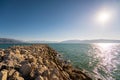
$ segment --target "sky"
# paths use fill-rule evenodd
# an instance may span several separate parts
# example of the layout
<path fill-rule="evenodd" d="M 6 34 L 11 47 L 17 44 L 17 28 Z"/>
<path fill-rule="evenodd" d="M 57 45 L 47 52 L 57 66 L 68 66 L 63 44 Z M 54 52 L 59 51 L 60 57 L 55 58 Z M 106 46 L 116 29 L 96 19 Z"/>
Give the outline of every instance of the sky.
<path fill-rule="evenodd" d="M 59 41 L 75 39 L 83 40 L 98 39 L 120 39 L 120 0 L 0 0 L 0 37 L 3 38 L 12 38 L 22 40 L 40 40 L 55 41 Z M 110 15 L 109 19 L 103 24 L 102 21 L 98 21 L 97 17 L 99 17 L 98 14 L 103 12 L 106 11 L 108 16 L 109 15 Z"/>

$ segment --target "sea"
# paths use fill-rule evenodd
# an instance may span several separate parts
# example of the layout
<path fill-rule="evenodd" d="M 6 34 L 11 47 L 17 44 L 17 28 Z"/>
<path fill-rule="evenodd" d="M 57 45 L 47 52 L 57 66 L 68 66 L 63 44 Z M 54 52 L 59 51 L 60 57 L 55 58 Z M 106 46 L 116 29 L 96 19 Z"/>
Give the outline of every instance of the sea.
<path fill-rule="evenodd" d="M 102 80 L 120 80 L 120 44 L 118 43 L 94 43 L 86 44 L 88 43 L 84 44 L 80 44 L 74 43 L 76 44 L 70 43 L 66 43 L 68 44 L 62 43 L 49 43 L 48 45 L 54 49 L 62 55 L 63 59 L 68 60 L 73 66 L 78 68 L 84 71 L 94 79 L 92 80 L 96 80 L 96 78 L 100 78 Z M 5 48 L 3 49 L 16 45 L 32 45 L 30 44 L 0 44 L 0 48 Z"/>

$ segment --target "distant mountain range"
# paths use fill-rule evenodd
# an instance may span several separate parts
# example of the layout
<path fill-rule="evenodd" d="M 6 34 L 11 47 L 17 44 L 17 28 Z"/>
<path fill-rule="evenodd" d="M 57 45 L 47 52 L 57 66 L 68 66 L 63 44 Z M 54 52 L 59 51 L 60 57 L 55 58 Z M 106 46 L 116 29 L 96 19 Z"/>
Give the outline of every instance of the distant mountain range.
<path fill-rule="evenodd" d="M 36 40 L 38 41 L 26 41 L 26 43 L 59 43 L 56 41 L 42 41 Z"/>
<path fill-rule="evenodd" d="M 0 44 L 13 44 L 24 43 L 23 41 L 13 39 L 5 38 L 0 38 Z"/>
<path fill-rule="evenodd" d="M 60 43 L 120 43 L 120 40 L 115 40 L 103 39 L 97 39 L 93 40 L 69 40 L 63 41 Z"/>
<path fill-rule="evenodd" d="M 55 41 L 38 41 L 40 40 L 36 41 L 22 41 L 13 39 L 5 38 L 0 38 L 0 44 L 13 44 L 26 43 L 120 43 L 120 40 L 116 40 L 102 39 L 88 40 L 67 40 L 59 42 Z"/>

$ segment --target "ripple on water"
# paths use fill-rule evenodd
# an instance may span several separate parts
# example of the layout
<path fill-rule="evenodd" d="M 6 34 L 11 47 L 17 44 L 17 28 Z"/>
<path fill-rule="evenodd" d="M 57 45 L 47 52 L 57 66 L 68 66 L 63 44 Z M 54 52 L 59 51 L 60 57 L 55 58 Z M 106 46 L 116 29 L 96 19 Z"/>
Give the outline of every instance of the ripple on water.
<path fill-rule="evenodd" d="M 67 59 L 70 59 L 73 64 L 74 65 L 78 67 L 86 70 L 93 73 L 95 77 L 102 78 L 102 80 L 120 80 L 120 44 L 118 43 L 96 43 L 92 44 L 57 44 L 49 45 L 52 47 L 60 53 Z"/>

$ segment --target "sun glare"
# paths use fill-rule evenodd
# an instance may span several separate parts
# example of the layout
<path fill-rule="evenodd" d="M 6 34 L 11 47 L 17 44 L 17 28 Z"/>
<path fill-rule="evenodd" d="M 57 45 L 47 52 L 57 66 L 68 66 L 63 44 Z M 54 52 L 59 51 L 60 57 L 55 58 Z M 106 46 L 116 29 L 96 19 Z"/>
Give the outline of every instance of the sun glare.
<path fill-rule="evenodd" d="M 101 12 L 98 14 L 98 18 L 97 18 L 100 23 L 105 23 L 109 21 L 111 16 L 109 12 L 103 11 L 105 12 Z"/>
<path fill-rule="evenodd" d="M 114 44 L 112 43 L 97 43 L 96 45 L 103 50 L 108 50 L 112 48 Z"/>
<path fill-rule="evenodd" d="M 109 9 L 110 10 L 106 9 L 102 8 L 104 9 L 99 10 L 96 14 L 95 21 L 96 19 L 96 23 L 102 26 L 106 26 L 112 21 L 113 17 L 113 12 L 114 14 L 113 10 Z"/>
<path fill-rule="evenodd" d="M 102 51 L 107 51 L 113 49 L 113 47 L 117 46 L 117 44 L 115 43 L 95 43 L 96 46 Z"/>

